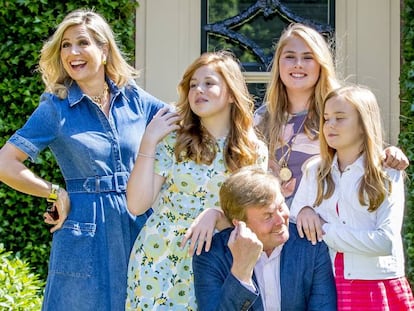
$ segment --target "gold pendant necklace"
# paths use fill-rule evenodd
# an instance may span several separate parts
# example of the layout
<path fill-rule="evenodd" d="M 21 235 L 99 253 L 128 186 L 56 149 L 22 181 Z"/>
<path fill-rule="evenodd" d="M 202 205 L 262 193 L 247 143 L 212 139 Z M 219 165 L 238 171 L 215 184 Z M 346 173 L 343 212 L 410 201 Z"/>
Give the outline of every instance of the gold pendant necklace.
<path fill-rule="evenodd" d="M 307 118 L 305 115 L 304 119 L 298 129 L 293 135 L 293 139 L 290 139 L 290 143 L 289 145 L 289 140 L 285 145 L 287 145 L 287 150 L 283 155 L 283 150 L 284 144 L 281 148 L 282 150 L 282 154 L 281 158 L 277 161 L 280 167 L 279 173 L 279 177 L 282 182 L 286 182 L 290 180 L 291 179 L 293 175 L 292 171 L 288 166 L 288 162 L 291 154 L 292 148 L 297 136 L 300 132 Z"/>
<path fill-rule="evenodd" d="M 106 82 L 105 81 L 104 88 L 103 92 L 99 95 L 95 96 L 91 96 L 91 98 L 98 106 L 101 110 L 106 105 L 107 101 L 106 101 L 108 93 L 109 88 Z"/>
<path fill-rule="evenodd" d="M 282 167 L 281 168 L 279 172 L 279 176 L 281 180 L 285 182 L 290 180 L 292 177 L 292 172 L 288 167 L 287 165 Z"/>

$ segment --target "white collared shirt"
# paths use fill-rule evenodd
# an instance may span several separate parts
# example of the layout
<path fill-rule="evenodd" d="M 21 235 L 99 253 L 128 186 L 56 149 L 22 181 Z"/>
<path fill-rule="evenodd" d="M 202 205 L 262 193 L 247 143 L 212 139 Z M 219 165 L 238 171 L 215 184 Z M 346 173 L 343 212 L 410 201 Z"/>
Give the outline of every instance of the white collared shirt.
<path fill-rule="evenodd" d="M 314 209 L 327 223 L 323 225 L 324 234 L 323 239 L 330 249 L 331 258 L 333 263 L 337 252 L 344 252 L 344 275 L 346 279 L 357 279 L 372 280 L 396 278 L 404 275 L 404 257 L 401 230 L 404 213 L 404 183 L 403 172 L 387 168 L 385 171 L 392 182 L 392 191 L 388 193 L 384 200 L 376 211 L 369 212 L 367 206 L 361 206 L 358 196 L 360 181 L 365 173 L 365 159 L 363 154 L 341 174 L 337 161 L 337 155 L 334 155 L 331 174 L 335 184 L 335 191 L 329 199 L 324 199 L 320 205 Z M 315 201 L 317 190 L 317 170 L 321 161 L 318 159 L 308 163 L 290 210 L 292 222 L 296 222 L 296 216 L 303 206 L 312 206 Z M 335 209 L 338 204 L 338 211 Z"/>
<path fill-rule="evenodd" d="M 281 245 L 273 250 L 269 258 L 263 251 L 255 266 L 254 270 L 260 290 L 261 295 L 265 311 L 281 311 L 281 300 L 280 277 L 280 256 L 283 245 Z"/>
<path fill-rule="evenodd" d="M 269 258 L 265 252 L 262 253 L 254 268 L 254 272 L 256 277 L 259 288 L 264 310 L 269 311 L 281 311 L 281 299 L 280 276 L 280 256 L 283 245 L 281 245 L 273 250 Z M 257 290 L 250 285 L 243 282 L 241 282 L 244 286 L 253 292 Z"/>

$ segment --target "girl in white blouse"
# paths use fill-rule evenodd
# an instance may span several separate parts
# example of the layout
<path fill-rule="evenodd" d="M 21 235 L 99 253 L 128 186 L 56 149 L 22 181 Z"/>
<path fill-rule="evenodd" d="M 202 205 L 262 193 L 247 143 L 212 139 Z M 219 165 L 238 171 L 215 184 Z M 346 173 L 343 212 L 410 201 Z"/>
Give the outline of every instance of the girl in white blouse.
<path fill-rule="evenodd" d="M 320 238 L 329 246 L 335 274 L 338 296 L 338 310 L 414 310 L 414 299 L 409 285 L 404 273 L 404 258 L 401 234 L 401 230 L 404 211 L 404 171 L 383 168 L 383 147 L 381 123 L 379 108 L 374 94 L 368 89 L 357 86 L 346 86 L 328 93 L 323 105 L 323 116 L 320 123 L 320 158 L 309 163 L 291 206 L 291 219 L 297 224 L 300 235 L 316 242 L 315 235 L 309 235 L 317 229 Z"/>

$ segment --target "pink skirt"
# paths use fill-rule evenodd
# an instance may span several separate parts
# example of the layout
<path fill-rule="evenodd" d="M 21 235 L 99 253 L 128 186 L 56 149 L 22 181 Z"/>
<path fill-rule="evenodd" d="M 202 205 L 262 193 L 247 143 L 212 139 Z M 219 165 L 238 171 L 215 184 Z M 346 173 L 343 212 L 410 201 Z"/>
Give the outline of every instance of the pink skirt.
<path fill-rule="evenodd" d="M 343 253 L 337 253 L 334 264 L 335 270 L 335 278 L 337 293 L 338 311 L 405 311 L 414 310 L 414 298 L 409 284 L 406 278 L 402 277 L 393 279 L 379 280 L 348 280 L 344 278 L 344 268 Z"/>

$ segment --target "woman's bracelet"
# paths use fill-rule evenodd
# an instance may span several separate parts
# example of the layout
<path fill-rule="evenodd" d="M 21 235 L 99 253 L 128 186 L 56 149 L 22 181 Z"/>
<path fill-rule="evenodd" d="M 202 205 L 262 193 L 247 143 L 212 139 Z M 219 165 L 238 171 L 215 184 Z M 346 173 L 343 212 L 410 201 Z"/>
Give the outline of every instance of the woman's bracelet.
<path fill-rule="evenodd" d="M 53 203 L 57 201 L 60 187 L 58 186 L 60 185 L 52 184 L 51 185 L 51 191 L 48 197 L 47 198 L 47 202 L 51 202 Z"/>
<path fill-rule="evenodd" d="M 139 156 L 146 158 L 153 158 L 154 160 L 155 156 L 156 155 L 150 155 L 142 153 L 138 153 L 138 157 Z"/>

